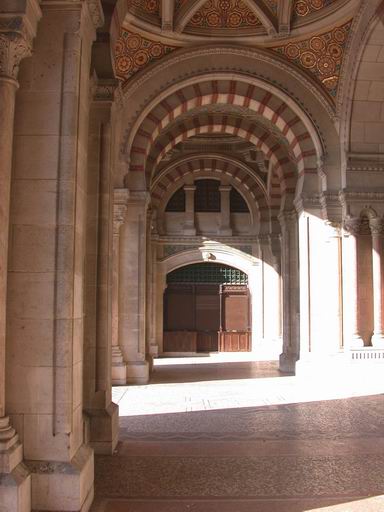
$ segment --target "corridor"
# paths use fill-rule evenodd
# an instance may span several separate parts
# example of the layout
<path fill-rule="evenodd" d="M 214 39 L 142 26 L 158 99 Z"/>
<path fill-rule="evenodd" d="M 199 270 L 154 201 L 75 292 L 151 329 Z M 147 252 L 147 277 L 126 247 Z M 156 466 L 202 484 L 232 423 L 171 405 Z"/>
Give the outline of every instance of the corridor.
<path fill-rule="evenodd" d="M 279 374 L 276 361 L 252 361 L 252 354 L 222 354 L 198 358 L 157 359 L 150 385 L 113 388 L 114 401 L 120 406 L 120 439 L 115 456 L 96 456 L 96 497 L 92 512 L 310 512 L 376 512 L 384 510 L 384 421 L 383 416 L 384 398 L 379 366 L 361 367 L 334 378 L 328 375 L 312 380 Z"/>

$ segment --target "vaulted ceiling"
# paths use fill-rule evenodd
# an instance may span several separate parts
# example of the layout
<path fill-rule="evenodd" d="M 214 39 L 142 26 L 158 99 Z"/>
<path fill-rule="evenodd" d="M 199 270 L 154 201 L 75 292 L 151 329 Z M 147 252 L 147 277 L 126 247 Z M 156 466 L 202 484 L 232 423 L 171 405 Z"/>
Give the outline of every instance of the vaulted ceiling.
<path fill-rule="evenodd" d="M 313 79 L 332 100 L 337 94 L 340 72 L 353 16 L 358 6 L 357 0 L 118 0 L 112 22 L 112 39 L 115 73 L 124 83 L 148 65 L 181 48 L 202 44 L 231 43 L 263 48 L 272 53 L 275 58 L 287 61 Z"/>

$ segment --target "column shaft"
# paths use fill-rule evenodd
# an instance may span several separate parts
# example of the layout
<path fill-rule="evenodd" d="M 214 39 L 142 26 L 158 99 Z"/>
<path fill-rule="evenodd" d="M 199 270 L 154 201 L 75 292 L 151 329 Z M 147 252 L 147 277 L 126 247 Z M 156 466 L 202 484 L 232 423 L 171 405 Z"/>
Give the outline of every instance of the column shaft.
<path fill-rule="evenodd" d="M 138 383 L 144 383 L 148 381 L 149 375 L 148 364 L 146 360 L 146 341 L 145 322 L 146 318 L 145 309 L 146 282 L 145 278 L 146 268 L 146 226 L 147 192 L 131 192 L 127 206 L 127 212 L 125 221 L 121 228 L 120 237 L 119 289 L 119 344 L 122 350 L 124 359 L 127 364 L 127 382 Z"/>
<path fill-rule="evenodd" d="M 226 236 L 231 236 L 232 232 L 230 218 L 230 194 L 232 187 L 230 186 L 220 186 L 219 188 L 221 196 L 221 217 L 220 234 Z"/>
<path fill-rule="evenodd" d="M 348 320 L 350 336 L 345 343 L 345 348 L 347 349 L 364 347 L 364 343 L 359 332 L 358 317 L 358 263 L 357 242 L 357 238 L 360 232 L 360 219 L 356 218 L 350 218 L 345 223 L 345 228 L 348 234 L 346 238 L 347 246 L 346 256 L 348 260 L 347 267 L 347 273 L 349 308 Z"/>
<path fill-rule="evenodd" d="M 183 228 L 184 235 L 192 235 L 192 236 L 196 235 L 195 217 L 194 206 L 194 197 L 196 186 L 192 185 L 185 185 L 184 188 L 186 199 L 185 215 L 184 226 L 184 230 Z"/>
<path fill-rule="evenodd" d="M 374 322 L 374 332 L 371 341 L 373 347 L 382 348 L 384 347 L 384 327 L 383 323 L 384 319 L 383 310 L 383 265 L 384 261 L 383 254 L 384 230 L 384 223 L 383 219 L 372 219 L 370 222 L 370 226 L 372 234 L 372 260 L 373 280 Z"/>

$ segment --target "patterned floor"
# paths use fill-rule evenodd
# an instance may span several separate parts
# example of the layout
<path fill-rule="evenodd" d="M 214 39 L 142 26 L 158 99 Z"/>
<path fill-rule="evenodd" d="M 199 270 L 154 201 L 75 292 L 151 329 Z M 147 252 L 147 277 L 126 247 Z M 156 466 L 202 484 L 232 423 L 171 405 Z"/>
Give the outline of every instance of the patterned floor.
<path fill-rule="evenodd" d="M 352 373 L 310 380 L 291 376 L 283 377 L 278 373 L 276 362 L 255 362 L 236 356 L 232 359 L 217 356 L 203 359 L 158 360 L 151 385 L 114 388 L 114 399 L 120 406 L 120 439 L 116 456 L 96 456 L 96 497 L 92 512 L 310 512 L 349 512 L 384 511 L 384 385 L 381 368 L 364 369 L 356 367 Z"/>

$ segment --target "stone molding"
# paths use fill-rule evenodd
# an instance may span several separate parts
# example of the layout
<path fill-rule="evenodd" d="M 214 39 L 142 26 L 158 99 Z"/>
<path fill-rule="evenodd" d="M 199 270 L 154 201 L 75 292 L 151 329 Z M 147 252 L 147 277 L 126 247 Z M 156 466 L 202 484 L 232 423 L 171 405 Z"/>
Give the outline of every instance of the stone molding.
<path fill-rule="evenodd" d="M 372 171 L 377 172 L 384 172 L 384 154 L 355 153 L 349 153 L 348 158 L 347 171 L 350 172 Z"/>
<path fill-rule="evenodd" d="M 105 102 L 112 103 L 115 99 L 115 95 L 117 87 L 118 89 L 119 84 L 118 80 L 114 79 L 98 79 L 96 78 L 95 82 L 92 87 L 92 93 L 93 101 L 98 102 Z"/>

